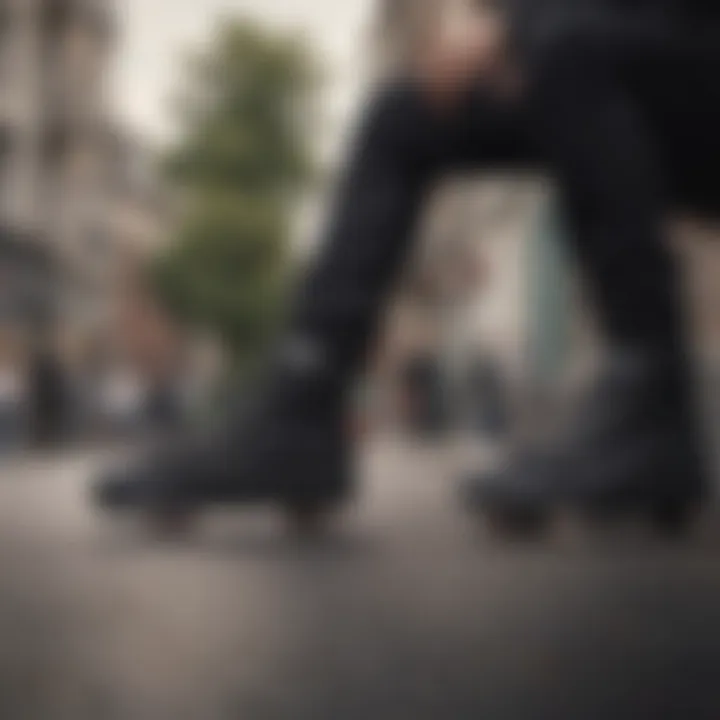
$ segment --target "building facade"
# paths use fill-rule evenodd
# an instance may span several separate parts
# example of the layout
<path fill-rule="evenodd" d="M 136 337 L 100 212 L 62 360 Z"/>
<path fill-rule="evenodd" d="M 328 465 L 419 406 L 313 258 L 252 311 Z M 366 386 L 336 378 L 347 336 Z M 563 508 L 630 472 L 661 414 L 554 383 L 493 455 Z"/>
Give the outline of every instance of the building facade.
<path fill-rule="evenodd" d="M 2 0 L 0 36 L 0 271 L 15 277 L 15 285 L 3 284 L 0 323 L 4 333 L 22 337 L 48 331 L 50 327 L 87 326 L 98 321 L 103 308 L 104 266 L 112 260 L 106 253 L 112 242 L 107 230 L 104 155 L 108 139 L 106 70 L 112 56 L 115 22 L 112 0 Z"/>
<path fill-rule="evenodd" d="M 165 237 L 166 205 L 155 170 L 154 151 L 118 127 L 112 115 L 108 81 L 116 44 L 116 0 L 0 0 L 0 371 L 15 377 L 32 405 L 35 360 L 52 354 L 67 402 L 62 418 L 86 417 L 104 377 L 117 373 L 122 362 L 131 363 L 140 325 L 152 325 L 144 334 L 156 343 L 169 342 L 163 318 L 153 316 L 154 307 L 143 306 L 129 327 L 128 307 L 141 304 L 137 280 L 141 267 Z"/>

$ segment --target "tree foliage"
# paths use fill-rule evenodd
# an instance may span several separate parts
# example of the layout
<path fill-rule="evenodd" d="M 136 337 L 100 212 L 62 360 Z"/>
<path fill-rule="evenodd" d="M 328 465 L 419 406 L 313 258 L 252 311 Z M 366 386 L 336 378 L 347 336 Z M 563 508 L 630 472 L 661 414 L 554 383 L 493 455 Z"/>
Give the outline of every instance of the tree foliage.
<path fill-rule="evenodd" d="M 246 20 L 229 20 L 220 24 L 207 46 L 188 58 L 185 80 L 175 104 L 180 127 L 179 140 L 166 157 L 165 170 L 181 201 L 182 210 L 172 243 L 155 264 L 152 275 L 166 305 L 183 320 L 216 332 L 238 360 L 251 357 L 263 344 L 273 328 L 287 271 L 288 245 L 293 209 L 299 192 L 314 174 L 311 132 L 320 77 L 314 55 L 299 38 L 270 31 Z"/>

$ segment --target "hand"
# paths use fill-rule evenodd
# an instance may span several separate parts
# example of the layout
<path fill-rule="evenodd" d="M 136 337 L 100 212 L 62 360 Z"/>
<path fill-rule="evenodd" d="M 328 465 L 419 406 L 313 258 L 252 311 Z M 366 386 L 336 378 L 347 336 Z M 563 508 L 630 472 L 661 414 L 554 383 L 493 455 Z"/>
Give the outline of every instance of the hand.
<path fill-rule="evenodd" d="M 505 29 L 501 18 L 495 13 L 484 12 L 478 15 L 466 16 L 446 22 L 433 37 L 418 63 L 418 76 L 434 104 L 443 107 L 453 106 L 478 79 L 494 80 L 501 76 L 505 58 Z"/>

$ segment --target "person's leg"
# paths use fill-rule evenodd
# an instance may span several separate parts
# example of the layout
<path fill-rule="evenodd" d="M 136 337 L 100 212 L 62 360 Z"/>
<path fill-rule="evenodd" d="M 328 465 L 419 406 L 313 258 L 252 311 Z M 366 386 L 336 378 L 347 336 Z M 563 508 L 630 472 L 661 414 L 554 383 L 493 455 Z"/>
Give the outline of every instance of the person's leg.
<path fill-rule="evenodd" d="M 504 477 L 484 478 L 470 485 L 470 501 L 483 510 L 498 511 L 507 518 L 530 519 L 559 503 L 648 511 L 663 518 L 675 516 L 703 494 L 704 478 L 692 402 L 687 342 L 678 268 L 666 240 L 664 228 L 670 200 L 663 161 L 667 143 L 665 114 L 672 106 L 671 88 L 657 82 L 675 62 L 675 34 L 661 17 L 656 24 L 608 18 L 605 24 L 563 25 L 538 48 L 531 85 L 535 124 L 545 155 L 559 183 L 570 232 L 570 238 L 597 309 L 609 346 L 604 377 L 576 420 L 574 433 L 544 458 L 534 455 L 521 460 Z"/>
<path fill-rule="evenodd" d="M 634 29 L 622 19 L 607 18 L 606 24 L 568 25 L 550 34 L 538 52 L 533 81 L 534 106 L 537 129 L 560 189 L 570 231 L 570 239 L 582 265 L 606 338 L 615 345 L 651 345 L 664 352 L 681 342 L 683 332 L 679 311 L 677 267 L 670 253 L 664 232 L 667 198 L 658 137 L 640 91 L 655 73 L 663 73 L 665 52 L 669 52 L 667 30 L 648 27 L 643 23 Z"/>
<path fill-rule="evenodd" d="M 494 99 L 478 87 L 453 112 L 441 112 L 428 107 L 421 92 L 409 81 L 381 91 L 369 108 L 356 141 L 317 258 L 301 284 L 289 325 L 289 337 L 318 347 L 346 372 L 354 372 L 363 361 L 385 300 L 411 248 L 418 213 L 439 175 L 471 168 L 513 167 L 535 162 L 521 108 Z"/>
<path fill-rule="evenodd" d="M 674 26 L 674 15 L 651 13 L 626 17 L 620 13 L 595 23 L 567 25 L 550 34 L 539 50 L 533 85 L 537 135 L 558 181 L 571 232 L 570 237 L 586 275 L 608 340 L 615 345 L 645 345 L 663 352 L 685 349 L 685 332 L 677 266 L 669 247 L 666 230 L 668 215 L 679 204 L 689 205 L 717 192 L 707 167 L 715 169 L 720 147 L 716 130 L 720 97 L 716 78 L 720 65 L 720 30 L 701 44 L 695 35 Z"/>
<path fill-rule="evenodd" d="M 198 448 L 189 447 L 102 480 L 96 491 L 99 503 L 112 508 L 185 505 L 193 507 L 211 502 L 275 501 L 302 507 L 337 500 L 346 494 L 350 471 L 343 419 L 348 391 L 365 361 L 388 293 L 410 248 L 414 224 L 427 192 L 438 175 L 460 166 L 515 164 L 530 157 L 519 111 L 487 99 L 481 91 L 474 92 L 451 114 L 437 112 L 426 105 L 418 89 L 405 82 L 382 90 L 369 106 L 350 157 L 331 219 L 317 257 L 293 298 L 288 321 L 257 406 Z"/>

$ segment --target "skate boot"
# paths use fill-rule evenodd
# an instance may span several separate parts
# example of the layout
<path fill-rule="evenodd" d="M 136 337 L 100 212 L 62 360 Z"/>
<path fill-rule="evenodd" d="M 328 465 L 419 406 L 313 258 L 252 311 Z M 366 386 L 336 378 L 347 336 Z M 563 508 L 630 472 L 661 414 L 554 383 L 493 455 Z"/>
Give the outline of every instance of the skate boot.
<path fill-rule="evenodd" d="M 343 380 L 324 374 L 297 373 L 282 368 L 272 374 L 256 398 L 243 409 L 235 411 L 222 427 L 198 437 L 187 437 L 139 462 L 111 471 L 93 486 L 93 500 L 101 508 L 113 512 L 140 511 L 167 528 L 181 527 L 200 510 L 213 506 L 241 506 L 255 504 L 269 504 L 285 510 L 292 521 L 302 526 L 311 526 L 344 501 L 350 493 L 352 465 L 347 434 L 345 391 Z"/>
<path fill-rule="evenodd" d="M 702 504 L 707 488 L 700 436 L 682 363 L 643 352 L 625 352 L 612 355 L 577 416 L 573 428 L 564 439 L 550 447 L 519 453 L 500 471 L 470 480 L 464 488 L 464 501 L 470 509 L 488 521 L 492 529 L 510 535 L 534 535 L 545 529 L 557 508 L 567 508 L 593 518 L 606 520 L 621 515 L 636 514 L 648 519 L 662 532 L 675 533 L 685 529 L 694 510 Z"/>

